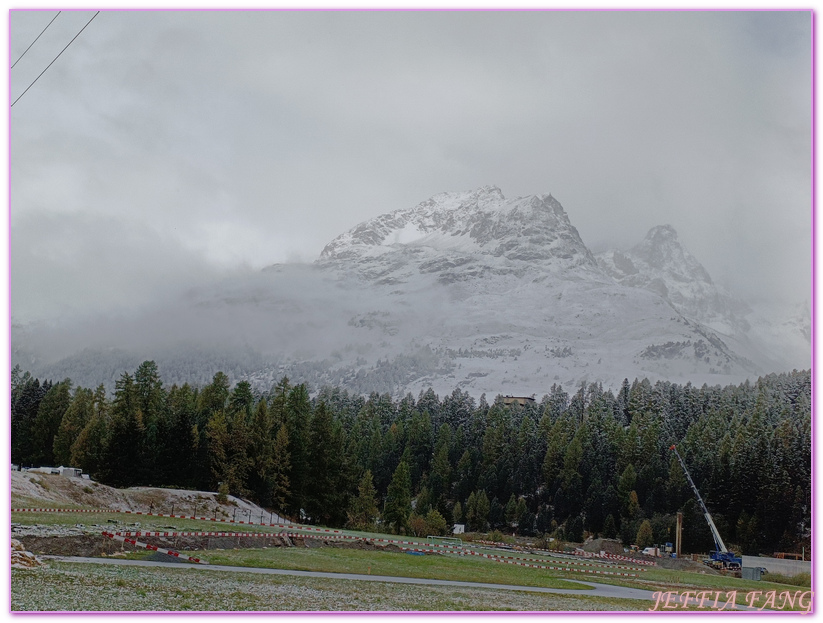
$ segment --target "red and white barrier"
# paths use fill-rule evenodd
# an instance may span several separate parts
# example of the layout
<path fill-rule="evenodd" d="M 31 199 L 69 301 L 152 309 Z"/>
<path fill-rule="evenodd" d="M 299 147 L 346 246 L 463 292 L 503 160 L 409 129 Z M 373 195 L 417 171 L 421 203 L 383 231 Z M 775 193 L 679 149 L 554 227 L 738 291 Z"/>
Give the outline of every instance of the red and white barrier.
<path fill-rule="evenodd" d="M 498 558 L 505 560 L 509 559 L 518 561 L 541 562 L 553 562 L 538 558 L 527 558 L 511 556 L 495 556 Z M 610 564 L 607 568 L 618 569 L 622 569 L 634 571 L 646 571 L 646 569 L 636 567 L 615 565 Z M 581 566 L 589 566 L 593 567 L 604 566 L 596 563 L 590 563 L 575 561 L 569 561 L 565 564 Z"/>
<path fill-rule="evenodd" d="M 518 562 L 511 557 L 503 557 L 471 551 L 466 551 L 465 554 L 479 556 L 500 562 L 533 568 L 560 571 L 606 575 L 637 577 L 637 574 L 631 573 L 615 572 L 603 570 L 581 569 L 569 567 L 559 567 Z"/>
<path fill-rule="evenodd" d="M 563 567 L 535 564 L 526 561 L 547 562 L 540 559 L 524 559 L 508 556 L 500 556 L 471 551 L 472 550 L 452 551 L 445 550 L 437 544 L 438 549 L 420 547 L 420 543 L 399 540 L 370 538 L 347 535 L 333 536 L 307 535 L 300 533 L 239 533 L 217 532 L 116 532 L 118 537 L 171 537 L 194 536 L 223 537 L 267 537 L 312 538 L 324 540 L 339 540 L 344 539 L 401 544 L 399 548 L 405 551 L 413 551 L 425 553 L 466 555 L 480 556 L 498 562 L 533 568 L 582 573 L 636 577 L 638 574 L 576 568 L 571 566 Z M 636 571 L 645 571 L 645 569 L 614 566 L 610 568 L 626 569 Z M 574 563 L 578 565 L 598 566 L 590 563 Z M 413 545 L 408 547 L 402 545 Z M 448 546 L 454 548 L 457 546 Z"/>
<path fill-rule="evenodd" d="M 444 544 L 437 544 L 429 548 L 420 548 L 421 543 L 411 541 L 344 535 L 341 530 L 312 527 L 294 524 L 260 523 L 181 515 L 154 513 L 137 511 L 104 509 L 69 509 L 59 508 L 47 509 L 26 508 L 22 509 L 11 509 L 11 512 L 65 512 L 88 513 L 118 513 L 182 519 L 188 519 L 235 524 L 286 528 L 318 532 L 323 534 L 307 534 L 298 532 L 258 533 L 200 532 L 131 532 L 103 533 L 104 535 L 174 556 L 180 556 L 179 553 L 161 549 L 127 539 L 131 536 L 161 536 L 166 537 L 185 536 L 266 537 L 286 536 L 290 538 L 305 538 L 361 540 L 371 542 L 397 544 L 402 550 L 430 553 L 450 553 L 481 556 L 489 559 L 516 565 L 551 570 L 636 577 L 636 574 L 614 572 L 603 570 L 593 570 L 530 564 L 530 562 L 547 562 L 540 559 L 491 555 L 467 550 L 460 546 Z M 635 564 L 656 566 L 656 562 L 649 562 L 611 554 L 603 554 L 603 558 L 629 561 Z M 590 566 L 597 566 L 596 564 L 569 561 L 569 565 Z M 636 571 L 645 571 L 645 569 L 617 566 L 609 567 Z M 537 550 L 553 553 L 570 554 L 560 550 Z M 475 541 L 479 543 L 493 545 L 507 545 L 491 542 Z M 201 563 L 200 559 L 187 557 L 192 561 Z M 602 557 L 593 554 L 585 553 L 590 557 Z"/>
<path fill-rule="evenodd" d="M 658 563 L 653 561 L 647 561 L 624 556 L 606 553 L 601 556 L 604 558 L 616 560 L 627 561 L 637 564 L 649 566 L 658 566 Z"/>
<path fill-rule="evenodd" d="M 222 519 L 218 519 L 214 517 L 178 515 L 137 511 L 109 509 L 76 509 L 54 508 L 47 509 L 33 508 L 19 508 L 17 509 L 11 509 L 11 512 L 59 512 L 64 513 L 127 514 L 171 518 L 188 519 L 230 524 L 241 525 L 275 527 L 313 531 L 334 534 L 342 534 L 341 530 L 314 527 L 296 524 L 274 523 L 259 523 L 251 521 L 242 521 Z"/>
<path fill-rule="evenodd" d="M 206 561 L 195 557 L 184 556 L 175 551 L 161 548 L 140 542 L 129 538 L 104 531 L 102 535 L 117 540 L 132 544 L 136 546 L 155 551 L 175 557 L 183 558 L 196 563 L 203 564 L 210 564 Z"/>

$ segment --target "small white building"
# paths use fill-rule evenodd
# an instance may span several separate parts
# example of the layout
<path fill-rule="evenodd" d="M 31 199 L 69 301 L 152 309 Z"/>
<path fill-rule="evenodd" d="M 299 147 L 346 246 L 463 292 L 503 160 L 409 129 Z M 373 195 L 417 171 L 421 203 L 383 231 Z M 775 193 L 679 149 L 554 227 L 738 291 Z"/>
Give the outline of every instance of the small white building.
<path fill-rule="evenodd" d="M 463 534 L 465 531 L 465 525 L 463 524 L 454 524 L 453 529 L 453 534 Z"/>
<path fill-rule="evenodd" d="M 30 468 L 26 470 L 27 472 L 42 473 L 54 475 L 61 475 L 65 477 L 82 477 L 82 469 L 78 468 L 59 466 L 61 467 L 44 467 Z"/>

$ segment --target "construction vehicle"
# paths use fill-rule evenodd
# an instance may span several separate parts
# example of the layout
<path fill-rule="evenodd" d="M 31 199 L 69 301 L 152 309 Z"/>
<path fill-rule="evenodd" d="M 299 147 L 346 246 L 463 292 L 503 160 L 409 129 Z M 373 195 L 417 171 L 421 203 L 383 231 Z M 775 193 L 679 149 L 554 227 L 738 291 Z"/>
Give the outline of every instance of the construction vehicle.
<path fill-rule="evenodd" d="M 702 561 L 707 565 L 717 569 L 740 570 L 742 566 L 742 558 L 729 551 L 726 547 L 702 498 L 688 471 L 684 461 L 676 449 L 674 444 L 670 448 L 675 454 L 696 496 L 705 518 L 708 524 L 714 540 L 716 548 L 711 554 L 709 559 Z"/>

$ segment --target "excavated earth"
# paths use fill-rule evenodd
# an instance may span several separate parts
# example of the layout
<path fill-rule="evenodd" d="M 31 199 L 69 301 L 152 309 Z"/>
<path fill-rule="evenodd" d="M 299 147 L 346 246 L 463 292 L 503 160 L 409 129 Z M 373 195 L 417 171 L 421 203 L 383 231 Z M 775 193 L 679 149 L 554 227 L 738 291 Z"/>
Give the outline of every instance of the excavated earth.
<path fill-rule="evenodd" d="M 47 502 L 51 506 L 79 505 L 88 507 L 124 511 L 136 511 L 161 513 L 192 514 L 239 519 L 257 517 L 272 518 L 272 522 L 282 521 L 281 517 L 262 508 L 247 500 L 229 495 L 224 502 L 219 501 L 217 493 L 158 487 L 134 487 L 118 489 L 91 480 L 34 472 L 11 471 L 12 507 L 41 507 Z"/>
<path fill-rule="evenodd" d="M 264 548 L 275 547 L 302 547 L 311 548 L 332 547 L 367 550 L 388 551 L 402 551 L 397 547 L 391 544 L 381 547 L 367 540 L 347 541 L 332 541 L 309 538 L 286 538 L 274 536 L 258 537 L 177 536 L 173 537 L 159 537 L 141 536 L 134 540 L 164 549 L 179 551 L 196 551 L 222 549 Z M 52 555 L 89 557 L 121 555 L 126 552 L 145 550 L 132 544 L 93 534 L 57 535 L 46 536 L 35 534 L 24 535 L 16 534 L 17 540 L 21 542 L 26 550 L 36 555 Z M 163 554 L 157 553 L 156 558 L 163 560 L 177 560 L 177 558 Z"/>
<path fill-rule="evenodd" d="M 272 522 L 284 521 L 282 517 L 241 498 L 230 496 L 221 503 L 216 493 L 164 488 L 137 487 L 118 489 L 85 479 L 33 472 L 15 472 L 11 473 L 12 508 L 43 508 L 76 505 L 121 511 L 187 514 L 228 519 L 244 519 L 261 517 Z M 111 520 L 107 524 L 43 525 L 11 524 L 11 536 L 19 541 L 27 551 L 36 555 L 109 556 L 142 548 L 103 536 L 102 531 L 176 531 L 175 526 Z M 379 549 L 367 541 L 336 542 L 307 538 L 284 539 L 280 537 L 141 537 L 137 541 L 165 549 L 190 551 L 290 546 L 307 547 L 353 547 L 363 549 Z M 157 553 L 164 559 L 173 560 L 177 558 Z M 231 531 L 243 531 L 238 525 Z M 175 520 L 156 518 L 169 523 Z M 221 531 L 216 523 L 214 531 Z"/>

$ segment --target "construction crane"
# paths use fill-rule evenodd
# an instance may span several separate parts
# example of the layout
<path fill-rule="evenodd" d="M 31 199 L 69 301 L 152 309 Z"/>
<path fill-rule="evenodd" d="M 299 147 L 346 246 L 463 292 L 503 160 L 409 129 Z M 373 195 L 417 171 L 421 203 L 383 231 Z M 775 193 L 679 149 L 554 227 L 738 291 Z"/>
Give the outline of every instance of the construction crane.
<path fill-rule="evenodd" d="M 711 554 L 710 559 L 703 562 L 708 565 L 717 568 L 722 568 L 732 570 L 737 570 L 741 569 L 742 563 L 742 558 L 738 557 L 727 549 L 703 500 L 698 490 L 691 477 L 683 459 L 677 451 L 674 444 L 670 448 L 675 454 L 696 496 L 705 518 L 708 524 L 714 540 L 716 548 Z"/>

